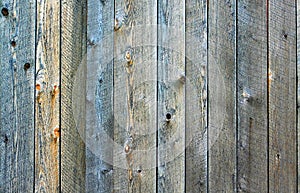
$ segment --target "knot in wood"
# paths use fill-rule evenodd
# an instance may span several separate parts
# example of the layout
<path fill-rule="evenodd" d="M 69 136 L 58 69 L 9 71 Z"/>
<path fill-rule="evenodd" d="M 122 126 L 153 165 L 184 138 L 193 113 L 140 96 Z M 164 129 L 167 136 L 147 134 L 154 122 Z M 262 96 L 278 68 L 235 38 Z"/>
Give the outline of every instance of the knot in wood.
<path fill-rule="evenodd" d="M 125 54 L 125 59 L 127 62 L 127 66 L 131 66 L 133 64 L 132 55 L 132 50 L 127 50 Z"/>
<path fill-rule="evenodd" d="M 1 11 L 2 15 L 6 17 L 9 15 L 9 12 L 7 8 L 5 7 L 3 7 Z"/>

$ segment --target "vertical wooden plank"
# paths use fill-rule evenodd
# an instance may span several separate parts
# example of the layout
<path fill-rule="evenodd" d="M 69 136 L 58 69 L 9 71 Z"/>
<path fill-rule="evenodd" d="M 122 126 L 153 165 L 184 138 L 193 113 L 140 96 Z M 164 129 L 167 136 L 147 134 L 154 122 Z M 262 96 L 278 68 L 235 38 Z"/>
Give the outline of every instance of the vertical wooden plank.
<path fill-rule="evenodd" d="M 186 154 L 185 160 L 186 167 L 185 178 L 185 192 L 206 192 L 207 186 L 207 109 L 206 101 L 207 97 L 207 21 L 207 0 L 185 0 L 185 40 L 186 84 L 186 101 L 185 105 L 186 113 L 186 133 L 185 138 Z"/>
<path fill-rule="evenodd" d="M 79 67 L 85 66 L 86 48 L 86 9 L 87 9 L 85 0 L 62 0 L 61 15 L 61 84 L 63 85 L 61 88 L 61 192 L 85 192 L 85 145 L 84 141 L 85 137 L 84 132 L 84 127 L 75 122 L 75 118 L 76 110 L 85 108 L 83 101 L 74 101 L 73 91 L 74 87 L 79 88 L 82 86 L 82 98 L 84 99 L 85 88 L 84 83 L 86 78 L 82 78 L 83 83 L 79 85 L 75 85 L 75 75 Z"/>
<path fill-rule="evenodd" d="M 0 3 L 1 14 L 0 19 L 0 70 L 1 74 L 0 79 L 0 133 L 0 192 L 32 192 L 34 183 L 34 88 L 35 54 L 35 21 L 36 5 L 34 0 L 30 1 L 24 0 L 15 1 L 9 0 L 1 0 Z"/>
<path fill-rule="evenodd" d="M 156 63 L 157 55 L 156 51 L 157 35 L 156 19 L 157 13 L 157 5 L 156 0 L 148 0 L 134 1 L 130 0 L 120 1 L 115 1 L 115 25 L 114 48 L 114 119 L 114 139 L 115 143 L 114 150 L 114 192 L 156 192 L 156 104 L 156 98 L 157 70 Z"/>
<path fill-rule="evenodd" d="M 60 163 L 59 162 L 60 144 L 59 140 L 60 136 L 60 118 L 59 105 L 60 97 L 59 93 L 60 81 L 60 1 L 56 0 L 48 1 L 42 0 L 37 3 L 37 20 L 38 24 L 36 44 L 37 48 L 36 57 L 36 81 L 35 86 L 36 92 L 35 115 L 35 123 L 36 127 L 35 138 L 35 191 L 38 192 L 44 191 L 49 192 L 59 192 Z"/>
<path fill-rule="evenodd" d="M 86 132 L 86 192 L 113 192 L 113 142 L 113 73 L 113 44 L 114 22 L 114 1 L 106 1 L 92 0 L 88 2 L 88 26 L 87 30 L 88 35 L 87 60 L 87 82 L 86 84 L 87 88 L 86 95 L 87 93 Z"/>
<path fill-rule="evenodd" d="M 295 1 L 275 1 L 273 0 L 269 2 L 269 75 L 268 79 L 269 103 L 269 174 L 269 192 L 296 192 L 297 181 L 296 180 L 297 171 L 296 148 L 296 64 L 296 8 Z"/>
<path fill-rule="evenodd" d="M 158 192 L 185 192 L 185 82 L 184 84 L 185 76 L 185 5 L 184 1 L 174 0 L 175 1 L 164 0 L 160 0 L 158 4 L 158 22 L 159 26 L 158 31 L 158 180 Z"/>
<path fill-rule="evenodd" d="M 238 2 L 238 29 L 237 51 L 238 56 L 237 60 L 238 70 L 238 102 L 237 106 L 238 112 L 238 151 L 237 186 L 238 192 L 268 192 L 268 132 L 266 128 L 268 127 L 267 112 L 267 44 L 267 7 L 265 1 L 255 0 L 242 0 Z"/>
<path fill-rule="evenodd" d="M 236 40 L 236 8 L 236 0 L 218 1 L 209 1 L 209 14 L 208 18 L 209 24 L 209 42 L 208 89 L 209 93 L 208 98 L 208 141 L 209 148 L 208 163 L 208 192 L 236 192 L 236 115 L 236 64 L 235 60 L 236 50 L 235 44 Z"/>

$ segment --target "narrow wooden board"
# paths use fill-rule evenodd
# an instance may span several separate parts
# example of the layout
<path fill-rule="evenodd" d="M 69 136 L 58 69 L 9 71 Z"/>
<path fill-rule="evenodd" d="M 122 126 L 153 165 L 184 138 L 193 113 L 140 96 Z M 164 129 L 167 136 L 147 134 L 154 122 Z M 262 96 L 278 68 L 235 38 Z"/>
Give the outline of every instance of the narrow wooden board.
<path fill-rule="evenodd" d="M 158 161 L 157 192 L 185 192 L 185 78 L 185 2 L 177 0 L 171 1 L 168 0 L 164 1 L 162 0 L 158 2 L 158 55 L 158 130 Z"/>
<path fill-rule="evenodd" d="M 185 175 L 185 192 L 200 192 L 198 193 L 206 192 L 207 186 L 207 28 L 207 0 L 185 0 L 185 50 L 186 72 L 186 100 L 185 107 L 186 111 L 185 116 L 186 122 L 185 139 L 186 147 L 185 168 L 186 166 Z"/>
<path fill-rule="evenodd" d="M 17 1 L 7 0 L 0 0 L 0 10 L 4 7 L 8 9 L 8 15 L 5 17 L 0 11 L 0 74 L 0 129 L 0 192 L 32 192 L 34 183 L 34 88 L 35 56 L 35 24 L 36 2 L 24 0 Z M 10 41 L 16 41 L 13 47 Z"/>
<path fill-rule="evenodd" d="M 236 192 L 236 60 L 236 48 L 235 44 L 236 40 L 236 0 L 218 1 L 209 1 L 209 9 L 208 24 L 209 28 L 208 39 L 209 43 L 208 58 L 208 115 L 208 146 L 209 150 L 208 161 L 208 192 Z"/>
<path fill-rule="evenodd" d="M 78 118 L 76 113 L 79 110 L 85 109 L 85 102 L 74 100 L 75 96 L 73 96 L 74 92 L 74 87 L 78 88 L 82 88 L 82 99 L 85 100 L 85 77 L 82 77 L 83 84 L 77 85 L 73 84 L 80 74 L 77 70 L 85 66 L 86 52 L 86 48 L 87 44 L 86 39 L 86 27 L 87 5 L 85 0 L 62 0 L 61 15 L 61 84 L 62 85 L 61 90 L 61 191 L 66 193 L 73 192 L 85 192 L 85 145 L 85 131 L 84 123 L 78 122 Z"/>
<path fill-rule="evenodd" d="M 296 54 L 296 6 L 295 1 L 269 1 L 269 69 L 268 73 L 269 109 L 269 192 L 297 192 L 297 175 L 296 132 Z"/>
<path fill-rule="evenodd" d="M 157 36 L 157 27 L 156 23 L 157 9 L 157 4 L 156 0 L 144 0 L 140 1 L 127 0 L 123 1 L 115 1 L 115 18 L 114 51 L 114 155 L 114 192 L 156 192 L 156 146 L 156 102 L 157 68 L 156 64 L 157 54 L 156 50 Z"/>
<path fill-rule="evenodd" d="M 267 37 L 267 2 L 258 0 L 247 0 L 238 2 L 238 23 L 237 52 L 238 56 L 237 60 L 238 74 L 238 102 L 237 106 L 238 126 L 238 150 L 237 155 L 238 159 L 237 176 L 237 188 L 238 192 L 268 192 L 268 140 L 267 91 L 267 60 L 268 54 L 267 50 L 268 46 Z"/>
<path fill-rule="evenodd" d="M 35 113 L 35 182 L 35 191 L 38 192 L 44 191 L 49 192 L 59 192 L 60 166 L 59 160 L 60 148 L 60 113 L 59 109 L 60 103 L 60 46 L 60 0 L 47 1 L 43 0 L 37 2 L 37 17 L 36 46 L 36 68 L 35 72 L 36 76 L 35 88 L 36 92 Z"/>
<path fill-rule="evenodd" d="M 86 192 L 104 192 L 102 193 L 113 192 L 113 129 L 113 44 L 114 22 L 114 1 L 106 1 L 92 0 L 88 2 L 88 25 L 87 32 L 88 38 L 86 76 L 87 97 L 86 116 L 86 176 Z"/>

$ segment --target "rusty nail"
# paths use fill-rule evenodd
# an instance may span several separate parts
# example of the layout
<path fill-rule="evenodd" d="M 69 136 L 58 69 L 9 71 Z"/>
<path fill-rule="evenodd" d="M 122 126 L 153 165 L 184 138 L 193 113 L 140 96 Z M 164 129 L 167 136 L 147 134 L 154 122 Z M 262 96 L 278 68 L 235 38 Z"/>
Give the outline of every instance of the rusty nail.
<path fill-rule="evenodd" d="M 40 91 L 41 90 L 41 86 L 38 82 L 36 85 L 36 90 Z"/>

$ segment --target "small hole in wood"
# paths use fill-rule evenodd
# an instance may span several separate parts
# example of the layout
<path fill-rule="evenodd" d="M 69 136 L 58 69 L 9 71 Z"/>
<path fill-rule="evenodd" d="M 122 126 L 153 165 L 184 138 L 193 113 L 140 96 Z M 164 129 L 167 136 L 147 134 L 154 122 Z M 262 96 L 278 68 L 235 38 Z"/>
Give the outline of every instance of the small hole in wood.
<path fill-rule="evenodd" d="M 4 7 L 5 8 L 2 8 L 1 12 L 4 17 L 5 15 L 5 17 L 9 15 L 9 13 L 8 9 Z"/>
<path fill-rule="evenodd" d="M 166 121 L 170 121 L 172 117 L 171 113 L 167 113 L 166 116 Z"/>
<path fill-rule="evenodd" d="M 137 172 L 140 173 L 143 171 L 140 169 L 138 169 Z"/>
<path fill-rule="evenodd" d="M 12 47 L 16 47 L 16 43 L 13 39 L 13 41 L 11 41 L 11 45 Z"/>
<path fill-rule="evenodd" d="M 7 135 L 4 135 L 4 142 L 7 143 L 8 141 L 8 139 Z"/>
<path fill-rule="evenodd" d="M 24 70 L 26 71 L 30 68 L 30 64 L 29 63 L 25 63 L 24 66 Z"/>
<path fill-rule="evenodd" d="M 287 38 L 287 34 L 284 34 L 283 36 L 286 40 Z"/>
<path fill-rule="evenodd" d="M 276 154 L 276 158 L 279 159 L 280 159 L 280 154 Z"/>

